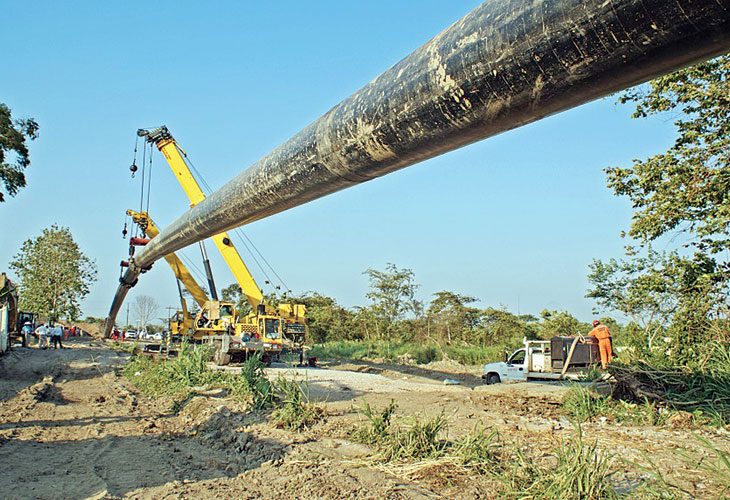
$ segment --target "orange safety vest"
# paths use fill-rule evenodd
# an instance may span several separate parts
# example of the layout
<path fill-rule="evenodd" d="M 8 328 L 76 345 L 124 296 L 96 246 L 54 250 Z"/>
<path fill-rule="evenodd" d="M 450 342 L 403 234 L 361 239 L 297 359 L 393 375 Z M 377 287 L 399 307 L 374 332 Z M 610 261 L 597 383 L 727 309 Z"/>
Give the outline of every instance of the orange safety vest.
<path fill-rule="evenodd" d="M 599 341 L 611 338 L 610 337 L 610 333 L 608 327 L 604 325 L 597 325 L 589 334 L 589 336 L 594 337 Z"/>

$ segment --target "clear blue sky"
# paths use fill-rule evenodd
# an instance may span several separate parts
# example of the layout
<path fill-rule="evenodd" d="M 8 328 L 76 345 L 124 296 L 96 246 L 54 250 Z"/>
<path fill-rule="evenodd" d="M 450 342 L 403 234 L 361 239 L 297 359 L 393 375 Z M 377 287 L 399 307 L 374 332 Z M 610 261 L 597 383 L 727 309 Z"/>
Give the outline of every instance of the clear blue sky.
<path fill-rule="evenodd" d="M 0 102 L 8 103 L 16 117 L 32 116 L 40 123 L 40 138 L 30 144 L 32 165 L 27 171 L 28 187 L 0 206 L 0 270 L 5 270 L 23 242 L 54 223 L 70 227 L 82 250 L 98 263 L 99 277 L 84 305 L 84 315 L 105 316 L 118 283 L 119 263 L 128 249 L 120 236 L 126 208 L 139 208 L 139 178 L 129 178 L 136 128 L 166 124 L 213 189 L 220 186 L 480 3 L 476 2 L 418 1 L 244 3 L 240 2 L 2 2 Z M 631 206 L 608 191 L 602 169 L 665 150 L 675 139 L 670 121 L 630 119 L 631 107 L 618 104 L 614 95 L 246 226 L 244 230 L 296 294 L 313 290 L 333 296 L 346 307 L 366 303 L 367 280 L 361 271 L 391 263 L 414 270 L 421 299 L 428 301 L 435 291 L 448 290 L 478 297 L 480 307 L 505 305 L 512 312 L 537 313 L 544 308 L 567 310 L 588 321 L 594 303 L 585 297 L 590 259 L 621 256 L 623 243 L 618 234 L 630 224 Z M 188 208 L 187 200 L 159 152 L 154 158 L 150 213 L 162 228 Z M 171 272 L 161 260 L 128 296 L 155 295 L 162 306 L 176 306 L 178 293 Z M 219 288 L 234 282 L 211 243 L 208 247 Z M 199 262 L 197 246 L 185 250 L 186 255 Z M 263 284 L 264 279 L 253 263 L 254 276 Z"/>

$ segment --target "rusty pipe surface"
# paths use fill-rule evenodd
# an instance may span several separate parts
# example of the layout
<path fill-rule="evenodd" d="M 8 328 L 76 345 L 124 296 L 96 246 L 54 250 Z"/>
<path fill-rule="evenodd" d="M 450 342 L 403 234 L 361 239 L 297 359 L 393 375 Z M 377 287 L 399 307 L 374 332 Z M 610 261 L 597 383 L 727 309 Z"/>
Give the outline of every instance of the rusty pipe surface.
<path fill-rule="evenodd" d="M 685 66 L 726 52 L 730 47 L 730 0 L 491 0 L 484 3 L 353 94 L 172 223 L 137 253 L 113 301 L 109 319 L 113 321 L 127 290 L 145 268 L 164 255 L 228 229 L 251 222 L 460 147 L 637 84 Z"/>

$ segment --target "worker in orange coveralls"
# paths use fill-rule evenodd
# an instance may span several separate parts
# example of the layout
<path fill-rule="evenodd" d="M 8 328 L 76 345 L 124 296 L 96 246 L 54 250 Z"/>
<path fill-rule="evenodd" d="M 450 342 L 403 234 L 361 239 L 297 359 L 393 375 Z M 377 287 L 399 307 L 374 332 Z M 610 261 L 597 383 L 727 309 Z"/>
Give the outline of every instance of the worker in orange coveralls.
<path fill-rule="evenodd" d="M 594 337 L 598 342 L 599 351 L 601 359 L 602 368 L 605 370 L 613 357 L 610 334 L 608 327 L 601 324 L 598 320 L 594 320 L 592 324 L 594 328 L 589 334 L 590 337 Z"/>

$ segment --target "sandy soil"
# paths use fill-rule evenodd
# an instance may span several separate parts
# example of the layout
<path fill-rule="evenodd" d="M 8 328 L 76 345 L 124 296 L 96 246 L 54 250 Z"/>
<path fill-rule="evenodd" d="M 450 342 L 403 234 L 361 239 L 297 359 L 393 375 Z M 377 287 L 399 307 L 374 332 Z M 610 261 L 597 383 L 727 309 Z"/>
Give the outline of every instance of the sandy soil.
<path fill-rule="evenodd" d="M 507 439 L 539 458 L 575 431 L 558 409 L 563 387 L 543 384 L 507 384 L 487 387 L 479 384 L 478 369 L 447 362 L 418 367 L 378 363 L 325 364 L 323 368 L 296 370 L 280 365 L 268 369 L 269 376 L 295 377 L 308 382 L 312 395 L 326 406 L 327 420 L 302 434 L 275 428 L 264 414 L 250 412 L 241 404 L 224 397 L 196 395 L 176 414 L 170 401 L 143 398 L 117 373 L 127 357 L 96 340 L 75 340 L 64 350 L 15 349 L 0 359 L 0 494 L 0 498 L 16 499 L 95 498 L 182 498 L 492 498 L 495 482 L 487 478 L 445 476 L 438 471 L 385 469 L 365 461 L 373 451 L 346 438 L 361 418 L 355 410 L 365 401 L 380 407 L 395 398 L 400 416 L 443 413 L 449 417 L 449 438 L 457 437 L 479 425 L 495 428 Z M 646 463 L 644 455 L 650 456 L 662 472 L 697 498 L 716 498 L 718 485 L 701 468 L 699 459 L 708 455 L 687 429 L 634 427 L 598 422 L 584 425 L 584 434 L 617 456 L 613 459 L 624 472 L 616 478 L 627 490 L 641 480 L 642 472 L 630 462 Z M 719 449 L 729 449 L 728 433 L 724 429 L 700 431 Z M 677 450 L 699 458 L 694 464 L 682 459 Z M 443 385 L 446 378 L 459 380 L 461 385 Z"/>

